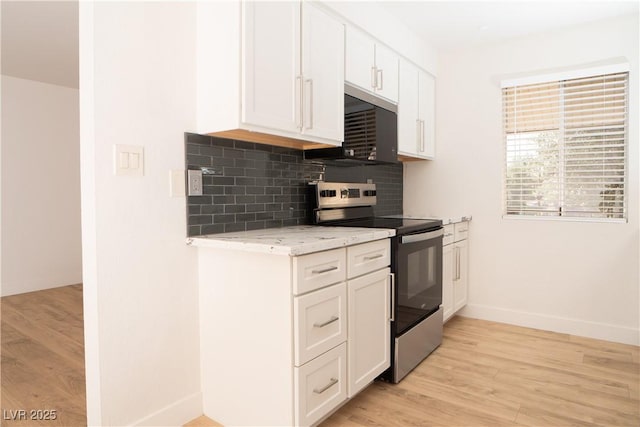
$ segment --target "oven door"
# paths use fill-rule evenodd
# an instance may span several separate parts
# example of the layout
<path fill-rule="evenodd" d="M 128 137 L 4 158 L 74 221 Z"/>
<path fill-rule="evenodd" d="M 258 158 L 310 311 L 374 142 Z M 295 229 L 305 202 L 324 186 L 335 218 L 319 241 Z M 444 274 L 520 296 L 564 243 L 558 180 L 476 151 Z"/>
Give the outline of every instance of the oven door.
<path fill-rule="evenodd" d="M 443 228 L 430 231 L 398 236 L 395 240 L 396 251 L 394 259 L 395 263 L 395 336 L 398 336 L 438 309 L 442 302 Z"/>

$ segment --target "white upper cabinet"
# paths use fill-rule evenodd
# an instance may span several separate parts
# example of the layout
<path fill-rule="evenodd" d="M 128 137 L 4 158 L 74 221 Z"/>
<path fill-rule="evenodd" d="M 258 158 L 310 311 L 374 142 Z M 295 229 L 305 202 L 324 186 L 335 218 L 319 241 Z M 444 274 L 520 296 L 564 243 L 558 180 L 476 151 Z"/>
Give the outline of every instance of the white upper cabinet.
<path fill-rule="evenodd" d="M 427 158 L 432 160 L 435 156 L 435 78 L 426 72 L 419 70 L 419 83 L 418 87 L 419 101 L 419 118 L 422 122 L 422 126 L 420 138 L 421 144 L 418 153 Z"/>
<path fill-rule="evenodd" d="M 419 127 L 420 127 L 418 110 L 419 104 L 418 88 L 419 80 L 417 68 L 404 60 L 400 60 L 400 74 L 398 116 L 398 155 L 418 157 L 419 137 Z"/>
<path fill-rule="evenodd" d="M 345 80 L 354 85 L 371 92 L 375 91 L 375 42 L 363 33 L 347 26 L 346 35 L 345 79 Z"/>
<path fill-rule="evenodd" d="M 398 84 L 399 58 L 396 53 L 382 45 L 376 43 L 375 50 L 376 86 L 375 92 L 379 95 L 395 102 L 398 102 Z"/>
<path fill-rule="evenodd" d="M 197 69 L 198 119 L 196 132 L 244 140 L 301 148 L 311 148 L 319 144 L 340 145 L 343 139 L 344 49 L 344 25 L 316 6 L 305 2 L 199 2 L 197 37 L 198 65 Z"/>
<path fill-rule="evenodd" d="M 293 2 L 246 2 L 243 7 L 242 62 L 242 122 L 246 124 L 278 129 L 285 132 L 298 133 L 300 124 L 300 107 L 299 92 L 300 86 L 295 84 L 300 72 L 300 4 Z"/>
<path fill-rule="evenodd" d="M 302 110 L 302 134 L 338 141 L 342 141 L 344 132 L 344 25 L 317 7 L 307 2 L 302 2 L 302 97 L 304 104 Z"/>
<path fill-rule="evenodd" d="M 432 76 L 405 60 L 400 60 L 399 98 L 398 107 L 398 154 L 402 156 L 426 159 L 433 159 L 435 155 L 435 80 Z"/>
<path fill-rule="evenodd" d="M 346 33 L 345 81 L 367 91 L 378 95 L 394 102 L 398 102 L 398 64 L 399 58 L 397 54 L 384 46 L 376 42 L 365 34 L 349 26 Z"/>

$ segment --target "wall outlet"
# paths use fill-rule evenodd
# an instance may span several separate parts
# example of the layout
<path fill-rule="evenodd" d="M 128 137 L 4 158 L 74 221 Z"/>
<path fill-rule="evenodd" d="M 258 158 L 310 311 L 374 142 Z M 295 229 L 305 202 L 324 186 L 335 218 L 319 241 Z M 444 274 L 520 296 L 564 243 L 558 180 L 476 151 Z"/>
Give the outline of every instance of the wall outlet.
<path fill-rule="evenodd" d="M 202 174 L 202 170 L 188 170 L 188 196 L 199 196 L 203 195 Z"/>

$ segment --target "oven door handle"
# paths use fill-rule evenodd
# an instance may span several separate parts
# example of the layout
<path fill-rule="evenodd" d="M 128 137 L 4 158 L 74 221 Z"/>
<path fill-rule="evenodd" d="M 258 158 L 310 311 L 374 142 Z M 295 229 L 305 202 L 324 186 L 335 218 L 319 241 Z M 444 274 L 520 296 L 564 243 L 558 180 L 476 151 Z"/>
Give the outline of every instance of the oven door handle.
<path fill-rule="evenodd" d="M 391 315 L 389 320 L 392 322 L 396 321 L 395 320 L 395 273 L 389 273 L 391 282 Z"/>
<path fill-rule="evenodd" d="M 444 235 L 444 228 L 440 228 L 440 229 L 433 231 L 423 233 L 401 236 L 401 242 L 402 244 L 415 242 L 429 240 L 435 238 L 440 237 Z"/>

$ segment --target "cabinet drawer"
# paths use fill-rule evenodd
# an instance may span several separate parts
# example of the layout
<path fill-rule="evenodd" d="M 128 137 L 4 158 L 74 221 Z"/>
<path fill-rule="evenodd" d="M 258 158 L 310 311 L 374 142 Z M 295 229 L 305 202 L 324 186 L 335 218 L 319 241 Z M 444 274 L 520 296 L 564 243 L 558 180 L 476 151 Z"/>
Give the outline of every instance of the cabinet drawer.
<path fill-rule="evenodd" d="M 347 340 L 347 296 L 346 283 L 341 283 L 298 297 L 294 298 L 294 311 L 295 365 L 299 366 Z"/>
<path fill-rule="evenodd" d="M 347 386 L 346 382 L 347 358 L 346 342 L 312 360 L 301 367 L 294 369 L 295 395 L 295 425 L 305 426 L 312 424 L 334 409 L 347 398 Z"/>
<path fill-rule="evenodd" d="M 336 283 L 346 280 L 346 248 L 341 248 L 332 250 L 314 253 L 293 258 L 293 293 L 297 295 L 318 289 Z"/>
<path fill-rule="evenodd" d="M 454 242 L 454 224 L 449 224 L 444 226 L 444 230 L 443 245 L 445 245 L 450 244 Z"/>
<path fill-rule="evenodd" d="M 454 225 L 454 241 L 458 241 L 462 240 L 467 239 L 468 235 L 468 224 L 470 224 L 466 221 L 462 221 L 464 222 L 456 223 Z"/>
<path fill-rule="evenodd" d="M 390 239 L 385 239 L 366 243 L 348 247 L 347 252 L 348 267 L 347 276 L 349 278 L 357 277 L 380 269 L 390 265 Z"/>

